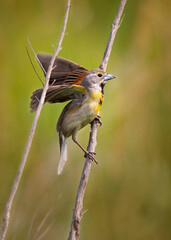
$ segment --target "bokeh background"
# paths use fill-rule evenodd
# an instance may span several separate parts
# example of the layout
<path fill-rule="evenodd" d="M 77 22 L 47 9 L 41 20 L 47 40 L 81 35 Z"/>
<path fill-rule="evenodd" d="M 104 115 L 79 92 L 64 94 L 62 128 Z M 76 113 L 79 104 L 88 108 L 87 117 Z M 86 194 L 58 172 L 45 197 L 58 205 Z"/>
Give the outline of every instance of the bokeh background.
<path fill-rule="evenodd" d="M 170 22 L 171 2 L 166 0 L 127 0 L 124 19 L 117 34 L 107 71 L 118 77 L 105 86 L 105 99 L 101 112 L 103 125 L 98 130 L 98 144 L 96 149 L 99 166 L 93 164 L 84 202 L 84 210 L 89 210 L 83 215 L 80 240 L 108 239 L 127 240 L 171 240 L 171 144 L 170 140 L 171 132 L 171 92 L 170 88 L 171 72 L 171 33 Z M 37 88 L 42 86 L 32 68 L 25 50 L 28 38 L 36 52 L 53 53 L 53 43 L 56 47 L 62 25 L 66 1 L 54 0 L 32 0 L 28 1 L 14 0 L 1 1 L 0 14 L 0 69 L 1 83 L 0 104 L 0 213 L 1 217 L 19 166 L 29 133 L 34 116 L 29 111 L 30 94 Z M 70 139 L 68 146 L 68 161 L 61 176 L 57 176 L 56 172 L 59 159 L 59 151 L 58 136 L 55 129 L 57 120 L 61 111 L 65 104 L 51 105 L 46 104 L 43 108 L 38 124 L 32 147 L 12 209 L 11 219 L 6 239 L 12 240 L 59 239 L 67 239 L 77 189 L 84 162 L 83 154 Z M 110 31 L 111 25 L 119 4 L 119 0 L 73 0 L 70 12 L 66 35 L 60 55 L 90 69 L 98 67 L 101 61 Z M 78 138 L 82 146 L 87 146 L 89 134 L 89 125 L 79 133 Z M 43 76 L 35 60 L 33 55 L 30 51 L 34 64 L 43 80 Z"/>

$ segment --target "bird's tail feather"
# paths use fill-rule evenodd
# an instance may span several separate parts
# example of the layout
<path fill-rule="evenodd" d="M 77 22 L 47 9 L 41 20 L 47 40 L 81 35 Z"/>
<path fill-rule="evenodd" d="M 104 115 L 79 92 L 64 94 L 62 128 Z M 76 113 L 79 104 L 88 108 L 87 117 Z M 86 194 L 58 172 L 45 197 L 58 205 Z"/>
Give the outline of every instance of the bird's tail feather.
<path fill-rule="evenodd" d="M 59 133 L 60 150 L 60 159 L 58 169 L 58 175 L 60 175 L 62 171 L 67 160 L 67 138 L 65 138 L 63 134 Z"/>

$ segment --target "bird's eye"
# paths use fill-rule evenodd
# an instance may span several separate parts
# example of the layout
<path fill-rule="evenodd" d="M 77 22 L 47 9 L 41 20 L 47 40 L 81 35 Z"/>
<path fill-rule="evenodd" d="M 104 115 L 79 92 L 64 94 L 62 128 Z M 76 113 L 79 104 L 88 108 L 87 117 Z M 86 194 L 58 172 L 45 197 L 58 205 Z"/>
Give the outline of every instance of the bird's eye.
<path fill-rule="evenodd" d="M 102 77 L 102 74 L 100 73 L 96 76 L 101 77 Z"/>

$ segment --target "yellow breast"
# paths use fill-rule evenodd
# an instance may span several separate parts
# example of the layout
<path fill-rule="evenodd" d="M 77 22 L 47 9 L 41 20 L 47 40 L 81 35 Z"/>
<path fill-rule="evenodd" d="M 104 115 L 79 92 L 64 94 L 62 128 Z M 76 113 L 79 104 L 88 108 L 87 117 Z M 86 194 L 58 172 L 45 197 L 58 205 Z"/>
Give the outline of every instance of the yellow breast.
<path fill-rule="evenodd" d="M 90 97 L 89 99 L 91 106 L 94 110 L 96 113 L 97 115 L 99 111 L 102 104 L 104 100 L 102 92 L 99 90 L 94 90 L 90 93 Z"/>

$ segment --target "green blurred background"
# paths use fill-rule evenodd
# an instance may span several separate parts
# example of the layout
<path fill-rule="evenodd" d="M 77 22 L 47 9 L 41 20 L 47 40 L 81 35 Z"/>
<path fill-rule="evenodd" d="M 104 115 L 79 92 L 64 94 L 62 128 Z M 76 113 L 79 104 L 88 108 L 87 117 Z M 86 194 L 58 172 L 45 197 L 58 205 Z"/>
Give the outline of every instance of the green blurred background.
<path fill-rule="evenodd" d="M 166 0 L 128 0 L 125 10 L 125 17 L 117 34 L 107 71 L 118 77 L 105 86 L 105 99 L 101 112 L 103 125 L 98 130 L 98 145 L 96 149 L 99 166 L 93 164 L 84 202 L 84 210 L 89 209 L 82 218 L 80 240 L 108 239 L 127 240 L 171 240 L 171 145 L 170 141 L 171 131 L 170 123 L 171 105 L 170 81 L 171 77 L 171 33 L 170 22 L 171 2 Z M 41 85 L 30 64 L 25 48 L 28 37 L 35 51 L 40 52 L 53 53 L 52 43 L 56 46 L 62 26 L 66 1 L 54 0 L 32 0 L 28 1 L 14 0 L 1 1 L 0 16 L 0 73 L 1 77 L 0 112 L 0 212 L 1 217 L 19 166 L 34 116 L 29 111 L 30 94 Z M 84 163 L 83 152 L 70 140 L 68 146 L 68 161 L 61 176 L 57 176 L 56 172 L 59 159 L 59 151 L 58 136 L 55 129 L 57 120 L 61 111 L 65 104 L 51 105 L 46 104 L 43 108 L 38 124 L 32 147 L 12 209 L 11 219 L 6 239 L 12 240 L 59 239 L 67 239 L 77 188 Z M 63 43 L 63 48 L 59 55 L 76 62 L 89 69 L 98 67 L 101 61 L 119 1 L 113 0 L 100 1 L 96 0 L 72 0 L 66 36 Z M 89 134 L 89 125 L 79 133 L 78 138 L 82 146 L 87 146 Z M 43 76 L 30 50 L 32 57 L 39 74 Z"/>

